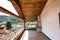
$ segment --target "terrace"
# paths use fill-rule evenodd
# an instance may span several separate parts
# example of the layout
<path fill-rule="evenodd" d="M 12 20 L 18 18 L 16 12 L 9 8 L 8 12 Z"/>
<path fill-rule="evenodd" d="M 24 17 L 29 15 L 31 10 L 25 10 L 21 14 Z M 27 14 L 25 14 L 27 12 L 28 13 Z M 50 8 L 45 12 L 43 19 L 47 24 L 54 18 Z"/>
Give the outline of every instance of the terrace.
<path fill-rule="evenodd" d="M 0 0 L 0 40 L 60 40 L 60 0 Z"/>

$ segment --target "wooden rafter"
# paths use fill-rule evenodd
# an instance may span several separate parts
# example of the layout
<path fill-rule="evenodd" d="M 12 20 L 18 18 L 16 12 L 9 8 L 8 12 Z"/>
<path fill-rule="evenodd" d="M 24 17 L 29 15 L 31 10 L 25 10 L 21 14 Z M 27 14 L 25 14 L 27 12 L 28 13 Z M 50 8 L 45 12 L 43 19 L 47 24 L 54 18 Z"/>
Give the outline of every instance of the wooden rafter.
<path fill-rule="evenodd" d="M 24 20 L 24 16 L 23 12 L 18 4 L 15 0 L 9 0 L 12 4 L 16 10 L 20 17 L 22 17 Z"/>
<path fill-rule="evenodd" d="M 11 15 L 19 18 L 22 18 L 18 16 L 13 13 L 2 7 L 0 7 L 0 12 L 4 12 L 3 13 Z"/>

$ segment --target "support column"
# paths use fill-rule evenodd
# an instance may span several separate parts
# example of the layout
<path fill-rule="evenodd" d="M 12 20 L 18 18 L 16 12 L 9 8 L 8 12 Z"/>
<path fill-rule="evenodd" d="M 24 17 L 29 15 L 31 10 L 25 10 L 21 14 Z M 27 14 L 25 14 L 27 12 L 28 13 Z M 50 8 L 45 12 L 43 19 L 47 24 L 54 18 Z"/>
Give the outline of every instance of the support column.
<path fill-rule="evenodd" d="M 42 30 L 41 23 L 41 19 L 39 14 L 38 17 L 38 24 L 37 27 L 38 25 L 37 30 L 39 32 L 43 31 Z"/>
<path fill-rule="evenodd" d="M 24 20 L 24 30 L 25 28 L 25 18 Z"/>

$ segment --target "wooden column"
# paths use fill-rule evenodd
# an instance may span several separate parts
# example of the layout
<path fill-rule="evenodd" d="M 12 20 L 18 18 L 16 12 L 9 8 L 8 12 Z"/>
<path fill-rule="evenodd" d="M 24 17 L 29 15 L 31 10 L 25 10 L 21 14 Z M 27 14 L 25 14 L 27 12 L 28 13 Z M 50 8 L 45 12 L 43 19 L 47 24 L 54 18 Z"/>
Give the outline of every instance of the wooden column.
<path fill-rule="evenodd" d="M 24 30 L 25 28 L 25 19 L 24 21 Z"/>

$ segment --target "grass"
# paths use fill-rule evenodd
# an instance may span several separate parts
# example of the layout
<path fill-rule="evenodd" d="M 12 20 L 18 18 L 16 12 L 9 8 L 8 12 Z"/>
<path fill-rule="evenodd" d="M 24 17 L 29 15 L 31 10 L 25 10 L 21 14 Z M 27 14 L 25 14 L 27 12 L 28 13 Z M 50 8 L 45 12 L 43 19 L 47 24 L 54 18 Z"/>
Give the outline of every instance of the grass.
<path fill-rule="evenodd" d="M 28 21 L 30 22 L 26 22 L 26 27 L 31 28 L 36 28 L 37 24 L 38 23 L 33 21 L 33 22 Z"/>

